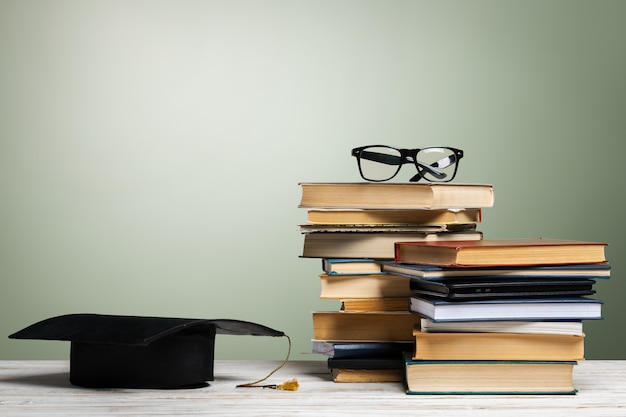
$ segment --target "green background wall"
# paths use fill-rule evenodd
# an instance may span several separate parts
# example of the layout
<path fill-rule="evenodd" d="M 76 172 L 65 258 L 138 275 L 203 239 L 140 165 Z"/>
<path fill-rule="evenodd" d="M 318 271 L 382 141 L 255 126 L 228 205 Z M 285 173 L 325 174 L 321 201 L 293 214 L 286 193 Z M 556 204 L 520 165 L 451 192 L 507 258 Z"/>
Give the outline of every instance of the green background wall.
<path fill-rule="evenodd" d="M 626 359 L 624 331 L 626 282 L 623 278 L 625 245 L 623 216 L 626 143 L 626 1 L 285 1 L 57 1 L 1 0 L 0 15 L 0 359 L 67 358 L 68 343 L 7 340 L 9 334 L 36 321 L 59 314 L 82 312 L 254 320 L 289 333 L 294 341 L 294 359 L 321 359 L 310 352 L 311 310 L 338 309 L 338 302 L 318 300 L 320 260 L 299 258 L 303 240 L 297 227 L 306 217 L 298 207 L 300 181 L 360 181 L 350 148 L 365 144 L 382 143 L 405 147 L 452 145 L 466 150 L 456 181 L 492 183 L 495 189 L 496 206 L 486 210 L 480 228 L 488 238 L 545 237 L 606 241 L 614 272 L 611 280 L 597 283 L 598 297 L 605 300 L 604 321 L 585 322 L 587 358 Z M 218 335 L 217 358 L 281 359 L 285 352 L 284 340 Z"/>

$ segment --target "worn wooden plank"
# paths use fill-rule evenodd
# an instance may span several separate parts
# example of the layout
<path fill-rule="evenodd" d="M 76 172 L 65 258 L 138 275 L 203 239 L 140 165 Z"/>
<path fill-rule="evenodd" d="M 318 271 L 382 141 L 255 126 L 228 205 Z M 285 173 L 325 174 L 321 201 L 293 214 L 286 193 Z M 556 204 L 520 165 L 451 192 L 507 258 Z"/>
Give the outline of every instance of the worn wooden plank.
<path fill-rule="evenodd" d="M 268 361 L 216 361 L 215 368 L 216 379 L 207 388 L 179 390 L 86 389 L 72 386 L 68 380 L 69 364 L 65 361 L 0 361 L 0 416 L 20 417 L 25 416 L 160 416 L 204 416 L 217 415 L 258 416 L 337 415 L 346 416 L 426 414 L 430 416 L 515 416 L 538 415 L 553 417 L 558 416 L 626 416 L 626 361 L 582 361 L 575 367 L 575 383 L 580 392 L 574 396 L 451 395 L 431 396 L 410 396 L 405 394 L 401 383 L 345 384 L 332 383 L 324 361 L 291 361 L 270 379 L 268 383 L 280 383 L 295 376 L 300 383 L 300 390 L 293 392 L 255 388 L 234 388 L 238 384 L 261 378 L 279 363 Z"/>

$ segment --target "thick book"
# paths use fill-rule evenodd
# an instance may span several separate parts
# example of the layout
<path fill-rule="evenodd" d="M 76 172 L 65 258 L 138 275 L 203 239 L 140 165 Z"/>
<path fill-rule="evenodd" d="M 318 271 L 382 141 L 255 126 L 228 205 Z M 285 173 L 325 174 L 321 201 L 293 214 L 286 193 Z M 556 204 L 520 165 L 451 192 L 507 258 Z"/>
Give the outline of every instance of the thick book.
<path fill-rule="evenodd" d="M 319 276 L 321 285 L 320 298 L 327 299 L 368 298 L 401 297 L 407 297 L 411 295 L 411 292 L 409 283 L 410 279 L 406 277 L 384 274 L 339 275 L 320 274 Z"/>
<path fill-rule="evenodd" d="M 322 268 L 324 272 L 330 275 L 368 274 L 375 274 L 383 272 L 382 271 L 381 263 L 373 259 L 365 258 L 326 258 L 322 260 Z"/>
<path fill-rule="evenodd" d="M 365 209 L 311 209 L 307 210 L 307 222 L 311 224 L 344 225 L 352 224 L 353 225 L 441 225 L 475 223 L 480 223 L 482 220 L 482 209 L 477 208 L 473 209 L 454 210 L 440 209 L 442 210 L 405 209 L 393 210 Z"/>
<path fill-rule="evenodd" d="M 595 291 L 593 287 L 596 281 L 588 279 L 543 279 L 539 278 L 521 279 L 496 279 L 466 278 L 441 281 L 435 281 L 419 279 L 410 279 L 410 288 L 413 293 L 452 300 L 472 300 L 481 299 L 504 298 L 551 297 L 594 295 Z"/>
<path fill-rule="evenodd" d="M 477 231 L 461 232 L 422 233 L 418 232 L 411 233 L 397 232 L 362 233 L 356 232 L 321 232 L 304 234 L 304 240 L 302 257 L 307 258 L 369 258 L 390 260 L 394 258 L 394 246 L 395 242 L 412 241 L 434 241 L 451 240 L 458 241 L 466 239 L 471 240 L 477 240 L 482 239 L 482 233 Z"/>
<path fill-rule="evenodd" d="M 395 247 L 395 262 L 425 264 L 450 267 L 473 267 L 513 265 L 579 264 L 606 262 L 605 249 L 607 243 L 556 239 L 532 238 L 528 239 L 488 239 L 471 241 L 405 242 L 396 242 Z"/>
<path fill-rule="evenodd" d="M 413 333 L 415 338 L 415 346 L 412 359 L 417 360 L 524 360 L 547 361 L 578 361 L 584 359 L 584 335 L 578 336 L 554 334 L 488 333 L 437 333 L 425 332 L 415 329 Z"/>
<path fill-rule="evenodd" d="M 532 320 L 528 321 L 512 320 L 472 321 L 458 321 L 436 322 L 423 317 L 420 321 L 420 331 L 433 333 L 438 332 L 450 333 L 455 332 L 468 333 L 472 332 L 479 333 L 483 332 L 498 333 L 522 333 L 545 334 L 558 334 L 578 336 L 583 335 L 583 323 L 579 320 L 558 320 L 542 321 Z"/>
<path fill-rule="evenodd" d="M 550 361 L 424 361 L 411 359 L 410 355 L 405 357 L 405 381 L 407 394 L 513 394 L 573 394 L 577 392 L 573 379 L 573 369 L 577 362 Z"/>
<path fill-rule="evenodd" d="M 312 312 L 313 330 L 313 338 L 317 340 L 352 341 L 395 341 L 408 342 L 413 341 L 412 330 L 419 321 L 419 317 L 409 312 L 337 312 L 330 311 L 326 312 Z"/>
<path fill-rule="evenodd" d="M 493 185 L 483 184 L 423 183 L 376 183 L 372 182 L 350 183 L 304 183 L 300 183 L 302 194 L 299 207 L 305 208 L 378 209 L 456 209 L 492 207 L 494 202 Z"/>
<path fill-rule="evenodd" d="M 413 352 L 413 342 L 340 342 L 320 340 L 312 340 L 312 352 L 318 354 L 326 356 L 330 358 L 344 358 L 348 359 L 359 358 L 376 358 L 403 357 L 404 352 Z"/>
<path fill-rule="evenodd" d="M 601 309 L 603 301 L 586 297 L 563 297 L 525 298 L 455 301 L 451 301 L 422 296 L 414 296 L 409 298 L 409 307 L 411 312 L 434 321 L 469 321 L 492 320 L 593 320 L 602 319 Z"/>
<path fill-rule="evenodd" d="M 380 261 L 381 267 L 383 272 L 415 278 L 430 280 L 444 280 L 475 277 L 506 279 L 530 278 L 589 279 L 610 279 L 611 268 L 608 262 L 588 264 L 572 264 L 556 265 L 477 267 L 473 268 L 459 267 L 443 267 L 431 265 L 399 263 L 392 261 Z"/>

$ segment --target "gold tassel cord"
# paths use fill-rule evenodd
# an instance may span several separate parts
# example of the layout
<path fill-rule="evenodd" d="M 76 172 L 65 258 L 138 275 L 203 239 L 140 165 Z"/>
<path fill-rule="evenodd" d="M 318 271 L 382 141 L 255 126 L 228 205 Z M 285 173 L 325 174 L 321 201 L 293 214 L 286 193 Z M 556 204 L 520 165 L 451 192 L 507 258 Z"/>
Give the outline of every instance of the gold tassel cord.
<path fill-rule="evenodd" d="M 262 382 L 266 380 L 279 370 L 285 366 L 289 359 L 292 345 L 289 336 L 285 334 L 284 337 L 286 337 L 288 341 L 288 351 L 286 357 L 280 365 L 263 378 L 253 382 L 241 384 L 236 386 L 236 388 L 263 388 L 283 390 L 292 391 L 296 391 L 299 387 L 299 383 L 295 378 L 278 385 L 275 384 L 259 385 Z"/>

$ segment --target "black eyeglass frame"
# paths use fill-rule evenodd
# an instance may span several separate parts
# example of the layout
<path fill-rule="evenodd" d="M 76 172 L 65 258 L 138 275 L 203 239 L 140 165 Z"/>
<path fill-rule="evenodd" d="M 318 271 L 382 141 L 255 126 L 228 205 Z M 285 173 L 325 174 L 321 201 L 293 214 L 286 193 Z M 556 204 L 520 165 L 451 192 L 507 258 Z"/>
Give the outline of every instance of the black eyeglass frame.
<path fill-rule="evenodd" d="M 365 180 L 373 182 L 383 182 L 393 179 L 398 173 L 403 165 L 409 163 L 414 164 L 418 172 L 408 180 L 411 182 L 416 182 L 423 178 L 428 181 L 435 182 L 448 182 L 453 180 L 457 174 L 459 160 L 463 157 L 464 153 L 462 150 L 453 147 L 437 146 L 411 149 L 397 148 L 386 145 L 369 145 L 351 149 L 351 155 L 357 158 L 357 163 L 361 177 Z M 455 159 L 450 162 L 454 165 L 454 170 L 450 178 L 444 179 L 449 175 L 438 169 L 437 161 L 431 165 L 420 162 L 417 158 L 418 153 L 430 149 L 446 149 L 452 152 L 451 157 Z M 369 179 L 364 176 L 361 166 L 361 158 L 380 163 L 391 165 L 397 165 L 397 169 L 393 175 L 386 179 L 376 180 Z M 392 149 L 400 153 L 399 156 L 381 154 L 376 152 L 368 153 L 366 149 L 376 147 Z M 434 180 L 425 177 L 426 172 L 438 179 Z"/>

